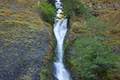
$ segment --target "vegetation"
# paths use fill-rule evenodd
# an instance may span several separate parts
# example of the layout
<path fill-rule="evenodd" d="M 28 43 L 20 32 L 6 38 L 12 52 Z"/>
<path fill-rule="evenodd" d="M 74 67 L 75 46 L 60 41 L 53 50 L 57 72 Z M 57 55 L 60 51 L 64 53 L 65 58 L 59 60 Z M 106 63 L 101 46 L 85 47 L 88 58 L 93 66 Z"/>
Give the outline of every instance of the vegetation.
<path fill-rule="evenodd" d="M 48 77 L 50 75 L 48 71 L 49 71 L 48 68 L 44 67 L 42 67 L 39 75 L 40 75 L 40 80 L 49 80 Z"/>
<path fill-rule="evenodd" d="M 50 23 L 53 23 L 55 14 L 55 7 L 51 4 L 47 2 L 42 3 L 38 4 L 38 8 L 41 12 L 42 16 L 44 20 Z"/>
<path fill-rule="evenodd" d="M 112 71 L 114 69 L 118 69 L 118 73 L 119 71 L 118 66 L 120 67 L 119 62 L 120 61 L 119 56 L 113 53 L 112 54 L 111 48 L 108 47 L 102 44 L 97 40 L 95 39 L 97 38 L 89 37 L 81 37 L 83 38 L 78 38 L 73 45 L 75 53 L 71 53 L 71 56 L 69 56 L 69 60 L 68 61 L 71 67 L 72 71 L 75 71 L 76 75 L 77 75 L 82 78 L 82 80 L 109 80 L 109 77 L 108 76 L 110 71 Z M 81 79 L 76 79 L 79 80 Z"/>
<path fill-rule="evenodd" d="M 77 0 L 76 8 L 75 5 L 73 11 L 77 17 L 80 16 L 78 20 L 78 17 L 77 19 L 72 21 L 73 22 L 71 23 L 76 25 L 72 25 L 72 30 L 74 34 L 75 35 L 79 36 L 76 38 L 74 44 L 72 41 L 72 48 L 71 46 L 69 51 L 68 49 L 67 60 L 68 65 L 69 64 L 71 72 L 72 70 L 74 80 L 119 80 L 120 78 L 120 67 L 119 63 L 120 59 L 120 56 L 116 54 L 112 51 L 112 47 L 109 45 L 108 47 L 106 44 L 102 44 L 107 40 L 109 40 L 107 33 L 106 35 L 105 33 L 110 30 L 110 29 L 111 24 L 114 24 L 114 23 L 113 19 L 109 19 L 113 22 L 107 23 L 98 17 L 95 16 L 91 14 L 91 9 L 84 4 L 83 5 L 82 0 Z M 120 40 L 117 36 L 118 35 L 114 35 L 117 37 L 117 45 Z M 117 24 L 118 19 L 116 17 L 115 21 Z M 82 31 L 84 26 L 84 30 L 85 31 L 81 32 L 81 29 Z M 115 25 L 111 26 L 113 27 Z M 119 29 L 118 26 L 117 29 Z M 76 31 L 73 30 L 76 29 Z M 116 33 L 119 34 L 119 32 Z M 113 28 L 111 29 L 114 30 Z M 117 74 L 112 74 L 115 73 Z M 68 7 L 70 7 L 69 5 Z"/>
<path fill-rule="evenodd" d="M 64 7 L 64 11 L 67 16 L 70 16 L 74 14 L 74 3 L 73 5 L 74 1 L 72 0 L 63 0 Z M 71 6 L 73 7 L 70 7 Z"/>
<path fill-rule="evenodd" d="M 40 69 L 39 74 L 40 80 L 53 80 L 52 75 L 52 67 L 53 63 L 52 65 L 53 59 L 53 53 L 50 53 L 46 55 L 45 54 L 42 66 Z"/>
<path fill-rule="evenodd" d="M 64 6 L 64 11 L 67 16 L 77 16 L 81 14 L 81 15 L 85 15 L 90 16 L 90 13 L 89 15 L 90 11 L 87 6 L 82 3 L 81 0 L 63 0 Z M 71 6 L 72 6 L 72 7 L 71 8 Z"/>

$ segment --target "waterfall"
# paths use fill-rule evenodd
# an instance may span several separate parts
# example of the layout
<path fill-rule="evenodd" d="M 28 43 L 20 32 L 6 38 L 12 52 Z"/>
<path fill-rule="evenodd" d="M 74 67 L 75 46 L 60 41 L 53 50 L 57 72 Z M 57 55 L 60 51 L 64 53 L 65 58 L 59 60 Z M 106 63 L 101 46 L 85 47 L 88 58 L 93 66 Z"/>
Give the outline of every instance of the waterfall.
<path fill-rule="evenodd" d="M 63 48 L 64 40 L 67 30 L 67 21 L 68 23 L 67 18 L 66 19 L 63 15 L 63 8 L 62 4 L 60 0 L 56 0 L 55 3 L 55 5 L 57 10 L 54 26 L 54 32 L 57 42 L 57 51 L 56 52 L 57 56 L 55 57 L 57 57 L 55 62 L 54 63 L 55 72 L 54 75 L 57 80 L 72 80 L 70 78 L 70 74 L 69 73 L 66 69 L 63 62 L 64 51 Z"/>

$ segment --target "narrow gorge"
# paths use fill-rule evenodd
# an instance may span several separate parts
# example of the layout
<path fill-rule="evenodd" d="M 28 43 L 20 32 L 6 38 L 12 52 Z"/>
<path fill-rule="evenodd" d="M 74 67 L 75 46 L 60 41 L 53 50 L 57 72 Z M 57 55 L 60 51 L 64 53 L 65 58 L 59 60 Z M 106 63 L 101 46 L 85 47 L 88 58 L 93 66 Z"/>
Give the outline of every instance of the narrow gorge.
<path fill-rule="evenodd" d="M 0 0 L 0 80 L 120 80 L 120 0 Z"/>

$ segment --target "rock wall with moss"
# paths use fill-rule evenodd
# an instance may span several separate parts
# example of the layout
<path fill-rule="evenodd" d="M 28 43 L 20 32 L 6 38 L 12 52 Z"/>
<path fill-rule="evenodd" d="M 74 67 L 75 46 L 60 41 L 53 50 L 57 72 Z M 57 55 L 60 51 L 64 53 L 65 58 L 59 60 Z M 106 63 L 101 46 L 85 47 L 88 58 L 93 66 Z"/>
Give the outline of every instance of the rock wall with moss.
<path fill-rule="evenodd" d="M 52 33 L 52 29 L 51 25 L 42 20 L 38 9 L 34 6 L 36 6 L 38 2 L 38 0 L 0 0 L 0 80 L 45 80 L 43 77 L 49 74 L 49 79 L 46 79 L 48 80 L 51 78 L 51 76 L 50 78 L 51 73 L 43 73 L 43 69 L 48 71 L 52 68 L 49 67 L 52 56 L 53 52 L 52 53 L 53 46 Z M 46 67 L 47 65 L 47 69 Z"/>

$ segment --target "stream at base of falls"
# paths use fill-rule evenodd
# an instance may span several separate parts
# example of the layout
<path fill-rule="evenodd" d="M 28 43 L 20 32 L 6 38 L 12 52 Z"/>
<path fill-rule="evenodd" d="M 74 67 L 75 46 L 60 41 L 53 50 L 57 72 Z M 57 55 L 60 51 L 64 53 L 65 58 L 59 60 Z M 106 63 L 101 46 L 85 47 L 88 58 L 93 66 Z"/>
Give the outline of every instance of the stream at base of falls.
<path fill-rule="evenodd" d="M 57 9 L 55 21 L 54 26 L 54 30 L 53 30 L 55 35 L 56 41 L 57 39 L 57 43 L 56 50 L 57 48 L 56 53 L 56 59 L 54 63 L 54 75 L 55 79 L 60 80 L 71 80 L 70 75 L 66 68 L 65 67 L 63 62 L 64 50 L 63 46 L 64 44 L 64 39 L 67 32 L 67 27 L 68 19 L 64 17 L 66 16 L 63 15 L 63 8 L 62 4 L 60 0 L 56 0 L 55 3 L 56 9 Z"/>

